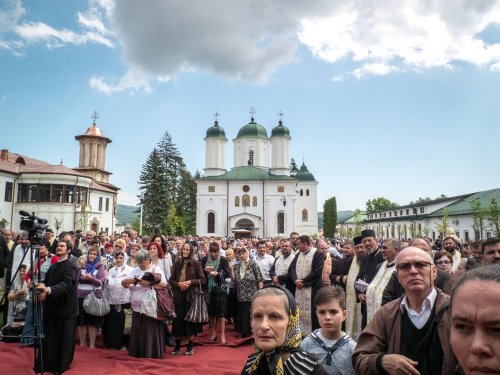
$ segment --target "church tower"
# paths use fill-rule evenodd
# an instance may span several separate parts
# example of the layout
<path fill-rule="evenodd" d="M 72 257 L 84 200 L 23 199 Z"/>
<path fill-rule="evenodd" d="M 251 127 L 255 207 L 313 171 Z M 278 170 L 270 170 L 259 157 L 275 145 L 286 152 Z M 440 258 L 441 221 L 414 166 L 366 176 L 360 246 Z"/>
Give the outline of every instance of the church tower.
<path fill-rule="evenodd" d="M 225 147 L 227 140 L 224 129 L 219 126 L 217 119 L 218 115 L 216 112 L 216 119 L 213 126 L 208 129 L 204 140 L 206 149 L 205 164 L 204 172 L 206 177 L 223 175 L 226 171 L 225 166 Z"/>
<path fill-rule="evenodd" d="M 270 173 L 274 175 L 279 175 L 290 176 L 290 171 L 289 164 L 290 160 L 289 151 L 290 140 L 291 140 L 289 129 L 283 125 L 281 117 L 278 125 L 272 129 L 271 138 L 270 136 L 272 151 L 272 157 L 271 168 Z M 283 114 L 280 111 L 280 118 Z"/>
<path fill-rule="evenodd" d="M 233 141 L 234 147 L 234 167 L 252 166 L 264 168 L 269 168 L 269 162 L 270 144 L 266 129 L 261 125 L 255 122 L 254 115 L 256 110 L 252 107 L 250 112 L 251 114 L 251 121 L 240 129 L 236 137 Z"/>
<path fill-rule="evenodd" d="M 96 112 L 92 115 L 93 123 L 84 134 L 75 136 L 75 138 L 80 144 L 79 167 L 74 169 L 81 173 L 89 176 L 93 178 L 95 182 L 105 185 L 109 185 L 109 187 L 114 187 L 114 185 L 109 184 L 109 177 L 112 173 L 105 171 L 106 146 L 113 141 L 109 138 L 104 136 L 100 128 L 96 127 L 96 121 L 98 117 Z"/>

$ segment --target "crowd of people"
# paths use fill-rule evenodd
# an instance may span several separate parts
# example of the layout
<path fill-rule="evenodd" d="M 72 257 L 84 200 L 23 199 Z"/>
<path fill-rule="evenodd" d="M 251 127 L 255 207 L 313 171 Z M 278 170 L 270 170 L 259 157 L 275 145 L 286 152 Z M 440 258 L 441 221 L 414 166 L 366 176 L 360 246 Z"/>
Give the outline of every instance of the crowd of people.
<path fill-rule="evenodd" d="M 253 336 L 257 350 L 242 366 L 242 374 L 439 374 L 443 375 L 500 373 L 500 339 L 496 312 L 500 307 L 500 238 L 496 237 L 464 244 L 452 235 L 434 241 L 421 237 L 403 241 L 393 238 L 379 239 L 373 230 L 363 230 L 359 237 L 313 240 L 308 236 L 293 232 L 289 238 L 240 238 L 140 236 L 133 229 L 113 236 L 91 231 L 62 232 L 57 238 L 49 229 L 35 252 L 25 251 L 30 246 L 29 233 L 5 230 L 0 237 L 0 295 L 4 294 L 1 323 L 24 322 L 20 346 L 31 346 L 36 343 L 32 333 L 34 324 L 43 324 L 45 336 L 41 344 L 45 349 L 44 370 L 59 374 L 69 369 L 76 344 L 95 348 L 97 335 L 102 334 L 102 343 L 107 348 L 127 351 L 131 356 L 145 358 L 164 358 L 165 354 L 189 356 L 195 354 L 196 337 L 207 323 L 210 341 L 226 344 L 226 325 L 230 323 L 242 339 Z M 173 306 L 171 318 L 163 319 L 147 314 L 145 304 L 153 293 L 159 299 L 170 297 Z M 110 310 L 102 316 L 86 309 L 85 302 L 91 298 L 107 302 Z M 39 322 L 33 315 L 33 284 L 43 302 L 44 322 Z"/>

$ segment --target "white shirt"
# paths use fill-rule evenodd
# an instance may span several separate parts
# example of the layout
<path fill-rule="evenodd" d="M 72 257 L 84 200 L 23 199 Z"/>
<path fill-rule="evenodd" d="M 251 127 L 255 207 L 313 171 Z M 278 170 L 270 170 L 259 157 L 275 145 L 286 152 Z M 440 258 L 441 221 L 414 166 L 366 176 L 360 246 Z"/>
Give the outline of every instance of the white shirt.
<path fill-rule="evenodd" d="M 264 280 L 271 280 L 271 278 L 269 274 L 269 272 L 275 260 L 273 256 L 266 253 L 261 257 L 257 255 L 254 260 L 257 264 L 258 265 Z"/>
<path fill-rule="evenodd" d="M 422 311 L 418 313 L 410 307 L 406 295 L 403 299 L 400 305 L 401 312 L 404 313 L 405 308 L 410 319 L 417 329 L 421 329 L 427 322 L 430 316 L 437 297 L 437 293 L 434 287 L 432 290 L 423 302 Z"/>
<path fill-rule="evenodd" d="M 125 278 L 132 272 L 133 268 L 124 264 L 124 265 L 120 267 L 116 266 L 112 267 L 108 272 L 107 279 L 108 284 L 107 285 L 105 294 L 107 299 L 110 304 L 118 305 L 125 304 L 130 302 L 130 289 L 125 288 L 121 285 L 121 281 Z"/>

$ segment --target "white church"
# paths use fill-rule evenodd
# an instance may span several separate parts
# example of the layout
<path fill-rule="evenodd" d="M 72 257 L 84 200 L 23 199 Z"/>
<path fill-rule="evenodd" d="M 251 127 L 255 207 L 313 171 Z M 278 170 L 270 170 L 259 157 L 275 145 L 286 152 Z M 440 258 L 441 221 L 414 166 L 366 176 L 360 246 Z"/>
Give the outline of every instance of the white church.
<path fill-rule="evenodd" d="M 197 181 L 197 201 L 196 230 L 198 235 L 212 236 L 279 237 L 287 236 L 294 231 L 300 234 L 312 235 L 318 233 L 317 204 L 317 182 L 304 163 L 298 170 L 290 168 L 290 146 L 291 138 L 289 130 L 280 120 L 278 125 L 272 129 L 270 138 L 264 127 L 254 121 L 253 116 L 250 122 L 241 128 L 233 140 L 234 156 L 234 167 L 228 171 L 225 166 L 225 151 L 227 140 L 225 132 L 216 119 L 213 126 L 208 129 L 205 137 L 206 157 L 203 177 Z"/>

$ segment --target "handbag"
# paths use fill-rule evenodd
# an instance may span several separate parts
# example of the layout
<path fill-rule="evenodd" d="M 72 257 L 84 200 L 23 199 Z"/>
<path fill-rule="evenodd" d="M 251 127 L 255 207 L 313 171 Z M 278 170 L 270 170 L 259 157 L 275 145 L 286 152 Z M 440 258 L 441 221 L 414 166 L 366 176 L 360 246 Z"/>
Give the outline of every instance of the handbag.
<path fill-rule="evenodd" d="M 157 319 L 158 314 L 157 313 L 157 295 L 155 290 L 151 286 L 145 293 L 141 301 L 141 309 L 140 313 L 152 318 Z"/>
<path fill-rule="evenodd" d="M 175 318 L 176 316 L 172 290 L 171 291 L 171 287 L 168 283 L 165 288 L 160 289 L 156 289 L 157 305 L 157 313 L 158 319 L 162 319 L 171 320 Z"/>
<path fill-rule="evenodd" d="M 125 309 L 123 310 L 124 312 L 125 318 L 123 334 L 125 335 L 129 335 L 131 334 L 132 318 L 132 309 Z"/>
<path fill-rule="evenodd" d="M 191 304 L 190 309 L 183 320 L 193 323 L 206 323 L 209 321 L 208 312 L 204 296 L 200 286 L 192 292 Z"/>
<path fill-rule="evenodd" d="M 86 296 L 83 302 L 83 306 L 84 310 L 87 314 L 100 317 L 104 316 L 108 314 L 110 310 L 110 306 L 108 302 L 103 298 L 97 298 L 94 293 L 94 290 Z"/>

